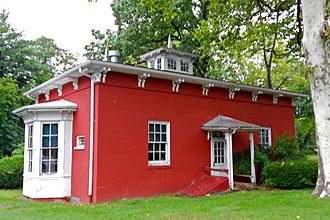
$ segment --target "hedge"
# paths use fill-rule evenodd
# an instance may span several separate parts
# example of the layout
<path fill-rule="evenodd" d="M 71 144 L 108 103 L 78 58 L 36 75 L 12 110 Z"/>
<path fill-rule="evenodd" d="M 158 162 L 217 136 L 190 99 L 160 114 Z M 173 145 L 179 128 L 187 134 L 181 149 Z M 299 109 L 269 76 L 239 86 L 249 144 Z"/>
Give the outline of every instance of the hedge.
<path fill-rule="evenodd" d="M 0 161 L 0 189 L 11 189 L 18 188 L 22 186 L 23 179 L 22 174 L 23 176 L 23 164 L 24 158 L 23 160 L 23 155 L 13 155 L 15 156 L 7 157 L 3 157 Z"/>
<path fill-rule="evenodd" d="M 317 179 L 318 171 L 318 165 L 317 161 L 311 160 L 301 160 L 297 161 L 275 162 L 269 163 L 264 167 L 263 174 L 266 180 L 264 184 L 270 186 L 281 188 L 292 189 L 298 189 L 314 187 L 316 183 Z"/>

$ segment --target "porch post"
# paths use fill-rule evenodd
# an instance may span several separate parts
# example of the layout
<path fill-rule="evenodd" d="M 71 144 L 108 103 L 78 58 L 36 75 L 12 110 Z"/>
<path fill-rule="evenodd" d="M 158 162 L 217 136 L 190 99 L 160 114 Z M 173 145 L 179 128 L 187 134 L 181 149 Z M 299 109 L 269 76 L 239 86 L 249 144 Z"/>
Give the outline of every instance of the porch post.
<path fill-rule="evenodd" d="M 251 164 L 251 181 L 252 183 L 256 183 L 256 175 L 254 161 L 254 143 L 253 132 L 250 131 L 249 133 L 250 147 Z"/>
<path fill-rule="evenodd" d="M 228 133 L 230 132 L 226 133 L 225 132 L 225 136 L 227 147 L 228 151 L 227 149 L 228 166 L 228 176 L 230 189 L 233 189 L 234 187 L 233 169 L 232 146 L 232 133 Z"/>

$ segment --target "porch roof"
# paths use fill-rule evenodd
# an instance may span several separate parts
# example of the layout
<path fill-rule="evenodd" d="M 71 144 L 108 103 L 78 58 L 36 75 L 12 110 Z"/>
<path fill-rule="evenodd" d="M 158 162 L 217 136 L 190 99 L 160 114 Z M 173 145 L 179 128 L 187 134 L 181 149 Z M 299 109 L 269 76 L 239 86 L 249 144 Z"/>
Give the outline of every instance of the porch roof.
<path fill-rule="evenodd" d="M 261 127 L 260 126 L 246 122 L 231 118 L 226 116 L 218 115 L 213 119 L 206 123 L 202 126 L 202 129 L 208 131 L 220 131 L 239 130 L 257 130 Z"/>

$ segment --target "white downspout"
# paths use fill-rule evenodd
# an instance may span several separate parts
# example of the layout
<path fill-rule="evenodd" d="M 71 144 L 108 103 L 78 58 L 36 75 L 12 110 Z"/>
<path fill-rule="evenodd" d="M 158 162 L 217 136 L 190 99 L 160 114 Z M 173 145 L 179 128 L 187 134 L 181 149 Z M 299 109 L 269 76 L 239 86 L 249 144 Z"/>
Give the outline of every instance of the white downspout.
<path fill-rule="evenodd" d="M 90 83 L 91 82 L 90 87 L 91 85 L 90 102 L 90 144 L 89 163 L 89 167 L 88 186 L 88 195 L 91 196 L 92 196 L 93 192 L 92 193 L 93 181 L 93 161 L 94 143 L 94 88 L 94 80 L 92 75 Z"/>

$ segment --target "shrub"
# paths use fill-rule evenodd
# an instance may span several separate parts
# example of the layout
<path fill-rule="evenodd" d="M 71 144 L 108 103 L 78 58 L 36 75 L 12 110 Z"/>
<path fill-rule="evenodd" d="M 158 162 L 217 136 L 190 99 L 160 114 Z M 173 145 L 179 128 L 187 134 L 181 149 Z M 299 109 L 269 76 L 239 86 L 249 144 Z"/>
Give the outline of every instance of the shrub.
<path fill-rule="evenodd" d="M 265 185 L 267 185 L 280 188 L 295 189 L 314 187 L 317 179 L 318 171 L 318 166 L 317 161 L 309 160 L 300 160 L 298 161 L 274 162 L 269 163 L 265 166 L 263 170 L 263 174 L 266 178 Z"/>
<path fill-rule="evenodd" d="M 10 157 L 7 156 L 0 159 L 0 188 L 7 189 L 11 189 L 18 188 L 22 186 L 23 179 L 22 174 L 23 176 L 23 164 L 24 158 L 23 160 L 23 155 L 14 155 Z"/>
<path fill-rule="evenodd" d="M 271 161 L 288 160 L 296 160 L 302 157 L 302 155 L 299 151 L 299 149 L 295 141 L 295 138 L 291 136 L 286 133 L 284 133 L 281 137 L 277 137 L 275 141 L 276 142 L 276 146 L 272 149 L 271 156 Z"/>
<path fill-rule="evenodd" d="M 236 152 L 234 154 L 234 174 L 237 174 L 250 175 L 251 171 L 250 151 L 248 150 Z"/>

